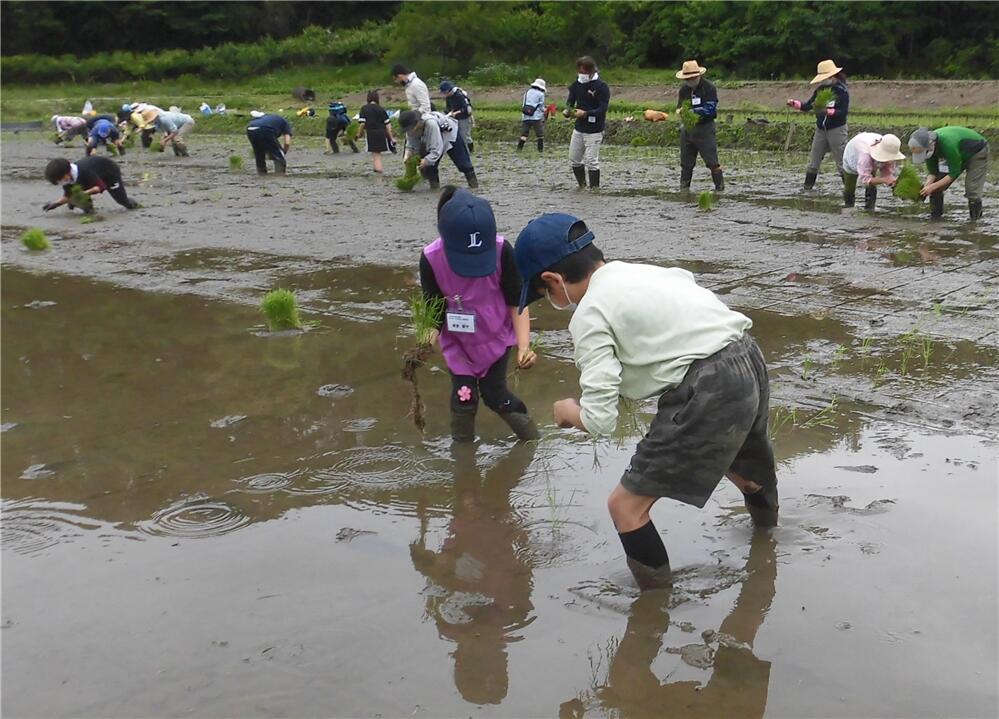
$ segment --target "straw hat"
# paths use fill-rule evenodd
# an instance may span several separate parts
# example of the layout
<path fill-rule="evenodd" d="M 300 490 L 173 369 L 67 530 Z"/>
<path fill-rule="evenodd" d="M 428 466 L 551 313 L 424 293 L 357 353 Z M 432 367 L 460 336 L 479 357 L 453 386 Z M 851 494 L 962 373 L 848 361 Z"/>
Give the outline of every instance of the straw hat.
<path fill-rule="evenodd" d="M 878 162 L 889 162 L 902 160 L 906 157 L 900 150 L 901 141 L 895 134 L 887 134 L 882 137 L 881 140 L 872 146 L 870 154 L 873 159 Z"/>
<path fill-rule="evenodd" d="M 706 73 L 706 68 L 700 66 L 696 60 L 688 60 L 683 63 L 681 70 L 676 73 L 676 78 L 681 79 L 688 79 L 700 76 Z"/>
<path fill-rule="evenodd" d="M 842 71 L 842 68 L 836 66 L 835 62 L 831 60 L 823 60 L 817 64 L 817 74 L 809 84 L 817 84 L 837 74 Z"/>
<path fill-rule="evenodd" d="M 543 92 L 546 92 L 546 84 L 545 80 L 541 78 L 538 78 L 532 83 L 531 87 L 537 88 Z"/>

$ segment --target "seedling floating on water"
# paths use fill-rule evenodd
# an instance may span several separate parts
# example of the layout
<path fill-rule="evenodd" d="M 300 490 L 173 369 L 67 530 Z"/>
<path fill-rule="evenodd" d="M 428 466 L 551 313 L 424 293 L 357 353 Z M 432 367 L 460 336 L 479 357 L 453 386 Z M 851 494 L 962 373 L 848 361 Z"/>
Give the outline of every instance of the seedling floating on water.
<path fill-rule="evenodd" d="M 405 171 L 404 175 L 396 180 L 396 186 L 401 190 L 407 192 L 412 191 L 421 178 L 417 169 L 421 159 L 415 155 L 405 161 Z"/>
<path fill-rule="evenodd" d="M 829 103 L 835 99 L 835 94 L 831 87 L 823 87 L 816 94 L 813 106 L 813 110 L 817 115 L 824 114 Z"/>
<path fill-rule="evenodd" d="M 229 156 L 229 164 L 230 170 L 235 171 L 242 170 L 244 162 L 242 157 L 234 154 Z"/>
<path fill-rule="evenodd" d="M 403 356 L 404 364 L 401 377 L 412 384 L 411 412 L 417 429 L 422 433 L 426 424 L 423 405 L 419 390 L 416 371 L 423 366 L 432 353 L 432 343 L 443 318 L 446 303 L 443 297 L 426 298 L 420 291 L 415 291 L 410 301 L 412 327 L 416 338 L 416 345 L 405 352 Z"/>
<path fill-rule="evenodd" d="M 36 228 L 32 228 L 27 230 L 22 234 L 21 241 L 29 250 L 38 251 L 50 249 L 51 245 L 43 230 Z"/>
<path fill-rule="evenodd" d="M 701 210 L 708 211 L 712 209 L 714 201 L 714 194 L 710 191 L 702 191 L 698 197 L 698 205 Z"/>
<path fill-rule="evenodd" d="M 894 194 L 900 198 L 915 202 L 921 202 L 923 199 L 920 195 L 922 184 L 915 168 L 910 165 L 904 165 L 901 170 L 894 187 Z"/>
<path fill-rule="evenodd" d="M 295 295 L 288 289 L 277 289 L 268 293 L 264 298 L 261 304 L 261 308 L 265 316 L 269 331 L 278 331 L 292 329 L 301 329 L 302 325 L 299 315 Z"/>

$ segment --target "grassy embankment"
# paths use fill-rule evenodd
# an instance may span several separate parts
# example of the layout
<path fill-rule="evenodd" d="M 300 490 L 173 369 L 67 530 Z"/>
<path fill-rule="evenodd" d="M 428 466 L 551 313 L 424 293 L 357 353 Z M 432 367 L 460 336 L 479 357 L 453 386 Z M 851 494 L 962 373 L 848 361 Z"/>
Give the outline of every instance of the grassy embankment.
<path fill-rule="evenodd" d="M 250 110 L 279 111 L 293 119 L 298 136 L 320 136 L 324 133 L 325 103 L 330 96 L 342 97 L 389 84 L 383 64 L 369 64 L 323 68 L 306 68 L 279 71 L 240 81 L 203 81 L 190 76 L 168 81 L 81 85 L 4 86 L 0 106 L 2 122 L 46 121 L 53 113 L 76 113 L 89 98 L 100 111 L 111 112 L 126 101 L 143 100 L 164 106 L 179 105 L 198 118 L 199 133 L 242 133 Z M 719 145 L 752 149 L 783 149 L 788 138 L 789 122 L 794 126 L 788 149 L 799 151 L 810 147 L 813 118 L 810 114 L 789 112 L 784 108 L 747 103 L 734 107 L 722 106 L 718 124 Z M 946 108 L 920 112 L 907 109 L 879 108 L 871 113 L 855 106 L 850 117 L 851 133 L 863 131 L 893 132 L 904 139 L 915 127 L 960 124 L 976 128 L 993 142 L 999 141 L 999 110 Z M 636 146 L 669 146 L 678 143 L 679 126 L 672 113 L 675 102 L 671 94 L 654 103 L 612 101 L 604 142 Z M 509 140 L 518 133 L 520 89 L 511 87 L 509 102 L 476 102 L 476 140 Z M 677 86 L 671 70 L 630 70 L 615 73 L 615 82 L 625 85 L 658 86 L 670 90 Z M 316 117 L 294 118 L 301 105 L 289 95 L 293 86 L 311 87 L 317 91 Z M 552 143 L 568 142 L 573 123 L 559 116 L 549 122 L 545 132 Z M 561 106 L 564 68 L 548 68 L 550 99 Z M 196 108 L 203 100 L 213 106 L 223 102 L 230 109 L 230 115 L 202 118 Z M 641 118 L 644 110 L 650 107 L 671 112 L 667 122 L 650 123 Z M 718 81 L 719 88 L 738 87 L 738 81 Z M 464 82 L 474 98 L 478 87 Z"/>

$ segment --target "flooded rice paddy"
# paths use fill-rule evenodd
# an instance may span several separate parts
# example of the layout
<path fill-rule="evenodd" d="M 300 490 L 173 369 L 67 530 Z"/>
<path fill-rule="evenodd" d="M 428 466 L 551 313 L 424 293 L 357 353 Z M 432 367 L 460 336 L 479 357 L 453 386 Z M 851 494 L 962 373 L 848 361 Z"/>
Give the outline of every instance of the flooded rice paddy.
<path fill-rule="evenodd" d="M 364 157 L 292 154 L 292 176 L 267 182 L 225 169 L 235 139 L 194 138 L 191 163 L 133 152 L 122 163 L 143 209 L 129 214 L 101 198 L 101 221 L 83 226 L 69 214 L 36 209 L 55 191 L 40 180 L 41 166 L 55 151 L 36 139 L 3 137 L 2 382 L 3 712 L 9 716 L 755 717 L 994 716 L 997 711 L 997 511 L 999 198 L 990 182 L 984 223 L 966 224 L 962 197 L 951 191 L 949 221 L 931 224 L 891 199 L 874 214 L 839 209 L 837 185 L 828 171 L 815 194 L 801 195 L 798 162 L 749 155 L 725 158 L 730 187 L 708 214 L 677 192 L 673 154 L 610 147 L 604 165 L 607 186 L 598 198 L 571 190 L 559 147 L 542 159 L 492 146 L 477 161 L 484 188 L 508 237 L 538 212 L 560 209 L 586 216 L 609 256 L 683 266 L 750 318 L 770 366 L 782 505 L 780 528 L 754 533 L 736 489 L 723 483 L 703 510 L 662 501 L 654 511 L 677 574 L 672 591 L 637 592 L 604 505 L 654 405 L 630 408 L 614 438 L 596 442 L 550 425 L 550 403 L 578 391 L 564 315 L 542 308 L 534 321 L 544 359 L 510 380 L 544 425 L 542 442 L 515 445 L 496 416 L 480 410 L 478 446 L 454 449 L 448 439 L 447 376 L 438 356 L 420 378 L 429 423 L 423 437 L 412 426 L 400 355 L 412 343 L 406 325 L 419 248 L 433 236 L 433 199 L 426 191 L 405 195 L 368 174 Z M 266 289 L 294 287 L 311 329 L 269 336 L 255 306 Z M 54 239 L 52 251 L 29 254 L 16 240 L 27 226 L 42 226 Z"/>

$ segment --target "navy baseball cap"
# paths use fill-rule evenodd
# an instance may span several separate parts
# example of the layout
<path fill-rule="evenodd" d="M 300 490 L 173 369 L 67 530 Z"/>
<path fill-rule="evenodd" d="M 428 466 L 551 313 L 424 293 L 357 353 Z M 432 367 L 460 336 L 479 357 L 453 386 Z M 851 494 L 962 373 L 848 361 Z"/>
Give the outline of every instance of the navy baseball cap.
<path fill-rule="evenodd" d="M 441 82 L 439 87 L 440 91 L 444 93 L 448 93 L 455 88 L 454 84 L 448 81 Z"/>
<path fill-rule="evenodd" d="M 543 296 L 531 288 L 531 280 L 564 258 L 581 250 L 594 241 L 595 236 L 589 229 L 577 239 L 569 242 L 569 232 L 574 225 L 582 221 L 578 218 L 565 213 L 548 213 L 540 216 L 529 222 L 519 235 L 514 249 L 517 266 L 523 281 L 519 309 L 521 313 L 525 307 Z"/>
<path fill-rule="evenodd" d="M 497 267 L 496 221 L 490 204 L 484 199 L 466 190 L 460 189 L 441 208 L 438 221 L 438 229 L 444 245 L 445 255 L 452 270 L 462 277 L 485 277 L 495 272 Z"/>

